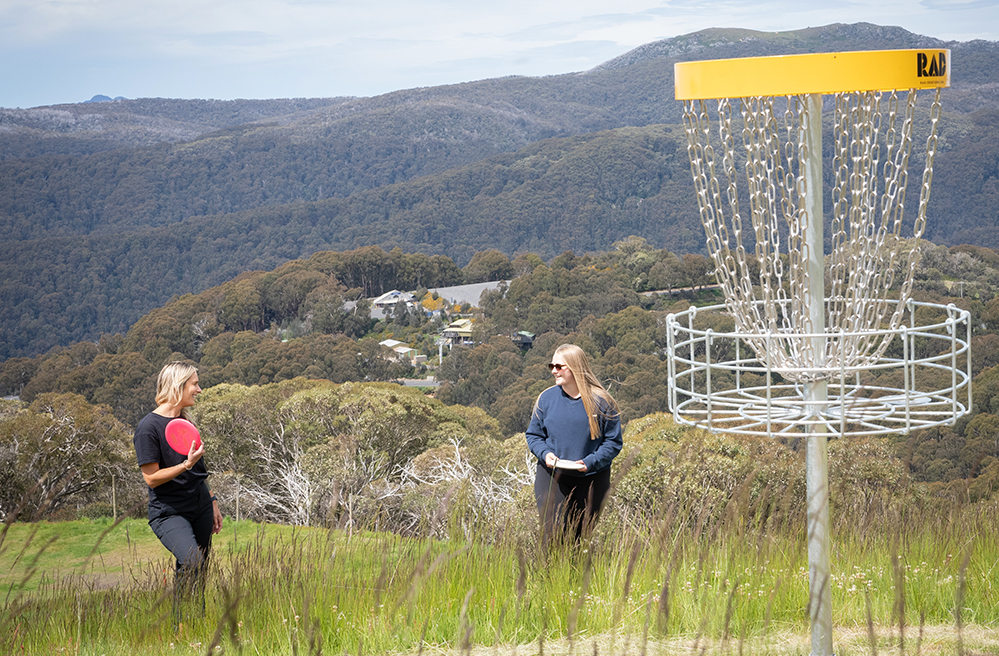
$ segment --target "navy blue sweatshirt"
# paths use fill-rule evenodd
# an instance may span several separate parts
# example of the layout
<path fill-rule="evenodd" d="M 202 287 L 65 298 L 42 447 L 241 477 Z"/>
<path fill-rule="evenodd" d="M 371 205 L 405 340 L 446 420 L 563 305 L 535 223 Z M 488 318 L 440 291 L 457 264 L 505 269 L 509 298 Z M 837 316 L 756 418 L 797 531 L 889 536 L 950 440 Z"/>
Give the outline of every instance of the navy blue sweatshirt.
<path fill-rule="evenodd" d="M 609 467 L 613 458 L 622 450 L 623 442 L 619 416 L 597 416 L 601 434 L 597 439 L 591 439 L 587 414 L 582 400 L 572 398 L 556 385 L 542 392 L 539 398 L 529 426 L 526 432 L 526 439 L 529 449 L 543 465 L 548 452 L 552 452 L 560 459 L 575 461 L 582 460 L 588 470 L 580 475 L 592 475 Z M 566 474 L 576 474 L 567 470 Z"/>

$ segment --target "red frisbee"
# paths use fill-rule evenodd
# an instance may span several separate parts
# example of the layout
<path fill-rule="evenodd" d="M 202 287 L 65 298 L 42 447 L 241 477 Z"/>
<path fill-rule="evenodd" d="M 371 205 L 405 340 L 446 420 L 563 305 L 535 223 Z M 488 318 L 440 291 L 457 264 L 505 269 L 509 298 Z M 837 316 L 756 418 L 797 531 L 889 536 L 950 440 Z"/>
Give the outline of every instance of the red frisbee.
<path fill-rule="evenodd" d="M 195 451 L 201 447 L 201 439 L 200 434 L 196 427 L 190 422 L 182 418 L 175 418 L 168 423 L 165 430 L 166 439 L 170 447 L 177 452 L 185 456 L 189 455 L 191 451 L 191 446 L 193 443 Z"/>

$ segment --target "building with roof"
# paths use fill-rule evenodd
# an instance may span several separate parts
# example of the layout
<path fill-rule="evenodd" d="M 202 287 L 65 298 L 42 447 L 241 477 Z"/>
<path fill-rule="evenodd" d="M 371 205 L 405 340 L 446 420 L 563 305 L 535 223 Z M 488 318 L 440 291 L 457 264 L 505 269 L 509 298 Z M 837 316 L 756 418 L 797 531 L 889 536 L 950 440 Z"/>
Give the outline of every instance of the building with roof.
<path fill-rule="evenodd" d="M 420 355 L 416 349 L 409 347 L 406 343 L 391 339 L 380 341 L 379 344 L 392 352 L 394 358 L 401 362 L 408 362 L 413 365 L 426 361 L 426 355 Z"/>
<path fill-rule="evenodd" d="M 526 350 L 531 348 L 536 335 L 526 331 L 520 331 L 511 336 L 511 340 L 521 348 L 521 349 Z"/>
<path fill-rule="evenodd" d="M 370 310 L 372 318 L 379 319 L 393 316 L 397 305 L 401 303 L 405 305 L 408 309 L 412 309 L 416 307 L 416 300 L 414 295 L 410 293 L 402 292 L 398 290 L 391 290 L 374 299 L 371 300 Z"/>
<path fill-rule="evenodd" d="M 444 341 L 450 346 L 458 344 L 472 344 L 472 321 L 466 318 L 462 318 L 450 323 L 444 330 L 441 335 Z"/>

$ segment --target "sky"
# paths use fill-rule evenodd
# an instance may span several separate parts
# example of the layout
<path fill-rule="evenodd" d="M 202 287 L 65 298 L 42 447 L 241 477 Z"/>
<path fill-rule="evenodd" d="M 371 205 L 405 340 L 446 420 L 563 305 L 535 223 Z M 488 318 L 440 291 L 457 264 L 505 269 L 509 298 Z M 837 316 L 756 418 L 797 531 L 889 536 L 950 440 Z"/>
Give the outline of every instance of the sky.
<path fill-rule="evenodd" d="M 213 99 L 372 96 L 396 90 L 516 75 L 543 76 L 588 70 L 640 45 L 713 27 L 735 27 L 766 31 L 787 31 L 838 23 L 864 22 L 893 26 L 948 41 L 999 40 L 999 0 L 868 0 L 490 0 L 0 0 L 0 107 L 21 108 L 85 101 L 98 94 L 110 96 Z"/>

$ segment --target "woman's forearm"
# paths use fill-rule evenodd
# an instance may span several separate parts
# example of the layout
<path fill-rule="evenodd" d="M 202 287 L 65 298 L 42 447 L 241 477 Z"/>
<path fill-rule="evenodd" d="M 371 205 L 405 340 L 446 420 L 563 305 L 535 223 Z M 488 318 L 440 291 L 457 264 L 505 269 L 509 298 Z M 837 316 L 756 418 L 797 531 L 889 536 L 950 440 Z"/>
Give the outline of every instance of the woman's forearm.
<path fill-rule="evenodd" d="M 186 471 L 189 471 L 193 465 L 189 460 L 185 461 L 172 467 L 160 468 L 157 463 L 149 463 L 141 467 L 144 480 L 150 488 L 155 488 L 174 479 Z"/>

